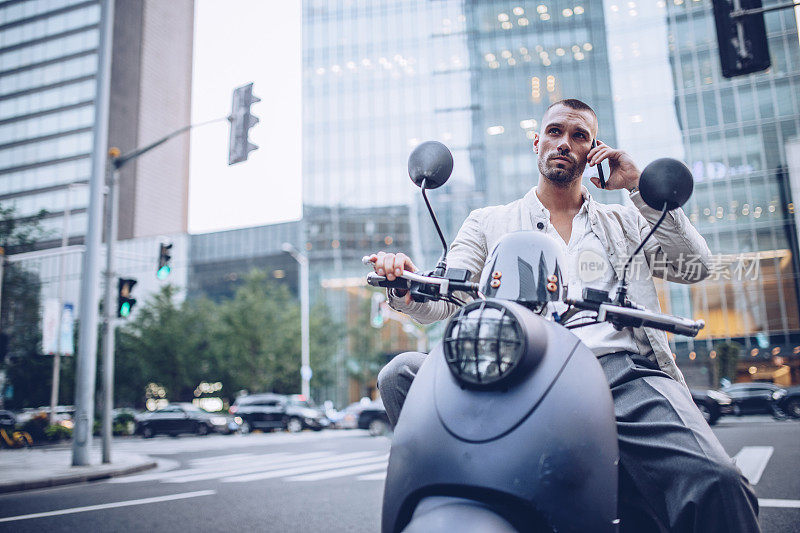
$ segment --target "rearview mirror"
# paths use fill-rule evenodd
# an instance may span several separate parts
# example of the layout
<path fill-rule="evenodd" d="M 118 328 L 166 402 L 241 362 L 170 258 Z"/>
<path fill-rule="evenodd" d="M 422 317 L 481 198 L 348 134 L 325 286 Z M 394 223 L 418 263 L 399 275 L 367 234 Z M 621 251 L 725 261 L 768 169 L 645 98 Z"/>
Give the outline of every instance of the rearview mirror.
<path fill-rule="evenodd" d="M 689 198 L 693 191 L 693 177 L 691 171 L 680 161 L 670 158 L 662 158 L 654 161 L 645 167 L 640 176 L 639 188 L 641 196 L 647 205 L 661 212 L 666 202 L 668 211 L 682 206 Z"/>
<path fill-rule="evenodd" d="M 425 189 L 436 189 L 448 181 L 453 169 L 453 156 L 447 147 L 441 143 L 434 141 L 427 141 L 417 146 L 409 156 L 408 165 L 409 176 L 416 185 Z"/>

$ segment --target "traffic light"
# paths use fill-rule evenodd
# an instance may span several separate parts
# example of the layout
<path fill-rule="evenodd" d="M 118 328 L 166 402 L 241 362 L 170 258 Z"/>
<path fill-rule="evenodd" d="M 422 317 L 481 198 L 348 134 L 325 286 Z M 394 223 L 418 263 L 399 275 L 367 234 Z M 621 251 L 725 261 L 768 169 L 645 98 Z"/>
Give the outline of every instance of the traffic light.
<path fill-rule="evenodd" d="M 229 166 L 247 160 L 249 152 L 256 150 L 258 146 L 251 143 L 248 138 L 250 128 L 259 122 L 259 118 L 252 114 L 250 108 L 253 103 L 261 102 L 260 99 L 252 94 L 253 82 L 234 89 L 231 115 L 228 118 L 230 125 L 229 152 Z"/>
<path fill-rule="evenodd" d="M 770 67 L 769 51 L 764 19 L 761 0 L 738 0 L 739 10 L 734 9 L 735 0 L 712 0 L 722 73 L 724 77 L 729 78 L 765 70 Z M 746 11 L 757 11 L 756 13 L 746 14 L 739 13 Z"/>
<path fill-rule="evenodd" d="M 133 307 L 136 303 L 136 299 L 130 297 L 133 288 L 137 282 L 135 279 L 118 278 L 118 312 L 117 316 L 124 318 L 129 316 Z"/>
<path fill-rule="evenodd" d="M 384 323 L 384 317 L 381 309 L 381 305 L 384 300 L 384 295 L 380 293 L 374 293 L 371 298 L 370 321 L 372 327 L 377 328 L 381 328 Z"/>
<path fill-rule="evenodd" d="M 170 261 L 172 257 L 170 251 L 173 245 L 170 243 L 161 243 L 160 248 L 158 266 L 156 275 L 159 280 L 163 280 L 167 278 L 171 271 Z"/>

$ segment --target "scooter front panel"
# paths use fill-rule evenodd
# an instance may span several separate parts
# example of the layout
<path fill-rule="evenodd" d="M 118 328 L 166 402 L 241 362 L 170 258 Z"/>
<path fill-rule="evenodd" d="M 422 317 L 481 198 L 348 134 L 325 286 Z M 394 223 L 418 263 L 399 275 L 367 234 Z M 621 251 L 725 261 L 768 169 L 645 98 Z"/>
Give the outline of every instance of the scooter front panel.
<path fill-rule="evenodd" d="M 491 395 L 495 411 L 476 408 L 487 392 L 461 388 L 437 377 L 449 374 L 441 349 L 434 350 L 418 373 L 407 398 L 394 435 L 385 488 L 382 524 L 384 532 L 402 531 L 421 497 L 439 494 L 479 499 L 506 495 L 505 499 L 516 511 L 517 524 L 524 524 L 525 516 L 540 516 L 558 531 L 616 532 L 618 448 L 612 398 L 603 372 L 594 355 L 582 344 L 578 344 L 570 356 L 563 354 L 563 344 L 551 344 L 541 364 L 550 359 L 557 361 L 557 370 L 550 380 L 524 379 L 514 387 L 545 387 L 536 395 L 527 396 L 522 393 L 505 396 L 510 400 L 505 403 Z M 492 419 L 502 417 L 501 410 L 514 411 L 517 422 L 503 433 Z M 447 411 L 447 426 L 440 411 L 444 398 L 451 404 L 466 407 Z M 463 429 L 468 425 L 489 427 L 491 431 Z M 458 435 L 480 435 L 482 439 L 464 439 Z M 537 397 L 535 408 L 527 402 Z M 450 530 L 459 530 L 458 524 L 452 524 Z M 543 365 L 537 371 L 551 368 Z"/>

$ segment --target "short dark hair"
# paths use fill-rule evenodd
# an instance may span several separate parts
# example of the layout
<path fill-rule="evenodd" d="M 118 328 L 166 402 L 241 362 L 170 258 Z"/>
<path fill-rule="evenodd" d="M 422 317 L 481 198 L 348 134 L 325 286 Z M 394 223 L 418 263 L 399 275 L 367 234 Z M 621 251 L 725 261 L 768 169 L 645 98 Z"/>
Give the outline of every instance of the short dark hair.
<path fill-rule="evenodd" d="M 589 110 L 597 119 L 597 115 L 591 106 L 580 100 L 572 98 L 567 99 L 563 99 L 555 102 L 548 107 L 545 114 L 552 108 L 558 105 L 562 105 L 573 109 L 582 110 Z"/>

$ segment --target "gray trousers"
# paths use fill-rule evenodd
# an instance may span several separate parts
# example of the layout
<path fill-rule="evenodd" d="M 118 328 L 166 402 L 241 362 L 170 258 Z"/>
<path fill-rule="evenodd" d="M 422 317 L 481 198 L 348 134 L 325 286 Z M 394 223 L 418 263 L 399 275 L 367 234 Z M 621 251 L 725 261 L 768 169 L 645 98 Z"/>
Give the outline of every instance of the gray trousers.
<path fill-rule="evenodd" d="M 657 365 L 645 357 L 635 354 L 620 352 L 599 357 L 614 399 L 620 455 L 620 502 L 636 502 L 674 532 L 758 532 L 758 502 L 752 488 L 724 450 L 695 405 L 688 390 L 659 369 Z M 428 355 L 417 352 L 407 352 L 397 356 L 384 367 L 378 377 L 378 385 L 390 422 L 395 425 L 414 377 Z"/>

